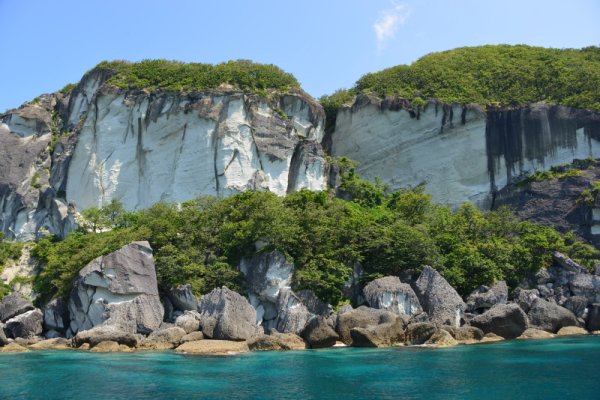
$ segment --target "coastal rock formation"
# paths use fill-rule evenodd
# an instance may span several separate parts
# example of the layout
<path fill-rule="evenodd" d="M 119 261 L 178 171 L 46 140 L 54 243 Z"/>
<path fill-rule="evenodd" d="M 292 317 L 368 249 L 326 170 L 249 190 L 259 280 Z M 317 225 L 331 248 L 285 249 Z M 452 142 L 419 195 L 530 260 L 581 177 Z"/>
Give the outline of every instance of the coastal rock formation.
<path fill-rule="evenodd" d="M 468 312 L 482 313 L 497 304 L 506 304 L 508 299 L 508 287 L 505 281 L 498 281 L 492 287 L 482 286 L 469 295 L 466 303 Z"/>
<path fill-rule="evenodd" d="M 209 293 L 201 297 L 199 309 L 200 317 L 200 323 L 203 334 L 208 338 L 226 340 L 241 341 L 250 339 L 261 334 L 263 330 L 256 323 L 256 311 L 250 304 L 247 299 L 224 286 L 224 287 L 214 289 Z"/>
<path fill-rule="evenodd" d="M 277 318 L 275 326 L 278 331 L 284 333 L 292 333 L 300 335 L 312 315 L 303 303 L 301 298 L 296 295 L 291 289 L 284 289 L 279 292 L 277 307 Z"/>
<path fill-rule="evenodd" d="M 302 339 L 302 338 L 297 335 L 290 333 L 285 333 L 273 332 L 268 335 L 262 335 L 256 338 L 250 340 L 247 344 L 251 351 L 274 351 L 297 350 L 305 349 L 306 345 Z"/>
<path fill-rule="evenodd" d="M 442 329 L 450 333 L 454 339 L 460 342 L 465 342 L 478 341 L 482 339 L 485 333 L 480 329 L 472 326 L 465 325 L 457 328 L 449 325 L 443 325 Z"/>
<path fill-rule="evenodd" d="M 538 298 L 534 300 L 527 314 L 530 324 L 538 328 L 555 334 L 560 328 L 567 326 L 578 326 L 577 317 L 570 311 L 565 308 L 553 303 Z"/>
<path fill-rule="evenodd" d="M 68 336 L 74 336 L 80 331 L 90 329 L 98 325 L 115 325 L 128 332 L 148 333 L 158 328 L 163 321 L 163 307 L 159 299 L 155 268 L 151 249 L 148 242 L 133 242 L 110 254 L 96 258 L 80 271 L 74 283 L 68 305 L 71 322 L 69 327 Z"/>
<path fill-rule="evenodd" d="M 365 300 L 370 307 L 390 311 L 399 314 L 410 316 L 421 313 L 423 311 L 418 299 L 410 285 L 401 282 L 399 278 L 394 276 L 389 276 L 376 279 L 367 284 L 363 290 Z"/>
<path fill-rule="evenodd" d="M 357 347 L 387 347 L 402 344 L 404 343 L 404 338 L 405 322 L 398 316 L 394 321 L 376 325 L 372 325 L 365 327 L 355 327 L 350 330 L 350 335 L 352 339 L 352 346 Z"/>
<path fill-rule="evenodd" d="M 477 316 L 470 321 L 470 324 L 480 329 L 485 333 L 493 333 L 506 339 L 512 339 L 518 337 L 528 328 L 529 324 L 527 316 L 523 310 L 517 304 L 499 304 L 494 306 L 489 310 L 483 314 Z"/>
<path fill-rule="evenodd" d="M 314 315 L 326 317 L 331 316 L 333 309 L 331 305 L 324 302 L 320 299 L 319 299 L 311 290 L 305 289 L 296 293 L 309 312 Z"/>
<path fill-rule="evenodd" d="M 423 344 L 427 342 L 432 336 L 440 331 L 440 327 L 438 325 L 426 322 L 421 322 L 419 323 L 409 324 L 405 332 L 405 340 L 406 344 L 415 345 Z"/>
<path fill-rule="evenodd" d="M 302 333 L 302 336 L 312 349 L 332 347 L 336 342 L 339 336 L 330 324 L 328 320 L 321 316 L 317 316 L 312 318 L 308 323 Z"/>
<path fill-rule="evenodd" d="M 380 310 L 362 306 L 360 307 L 338 315 L 336 331 L 339 335 L 341 341 L 348 345 L 352 344 L 352 338 L 350 333 L 353 328 L 364 328 L 371 326 L 393 322 L 395 322 L 398 317 L 398 315 L 386 310 Z"/>
<path fill-rule="evenodd" d="M 599 302 L 591 305 L 588 312 L 586 328 L 591 332 L 600 330 L 600 306 Z"/>
<path fill-rule="evenodd" d="M 192 310 L 196 311 L 198 307 L 198 300 L 192 292 L 191 285 L 185 284 L 186 285 L 181 285 L 170 288 L 167 292 L 168 298 L 175 309 L 182 311 Z"/>
<path fill-rule="evenodd" d="M 293 263 L 287 260 L 283 254 L 277 251 L 266 253 L 260 253 L 250 258 L 243 258 L 240 263 L 240 271 L 245 275 L 249 301 L 256 310 L 257 318 L 258 323 L 268 328 L 272 328 L 277 324 L 278 310 L 278 300 L 281 289 L 290 289 L 294 268 Z"/>
<path fill-rule="evenodd" d="M 138 339 L 133 333 L 121 330 L 119 326 L 111 325 L 100 325 L 88 330 L 79 331 L 72 339 L 74 347 L 78 348 L 84 344 L 89 344 L 90 347 L 94 347 L 100 343 L 109 341 L 130 347 L 136 347 L 138 343 Z"/>
<path fill-rule="evenodd" d="M 46 305 L 43 314 L 43 323 L 44 329 L 47 338 L 54 337 L 65 336 L 65 335 L 70 323 L 68 305 L 61 299 L 55 299 Z"/>
<path fill-rule="evenodd" d="M 536 299 L 540 297 L 540 293 L 537 289 L 533 289 L 527 290 L 529 289 L 516 288 L 513 294 L 513 299 L 515 303 L 519 305 L 519 306 L 523 311 L 528 312 L 531 306 Z"/>
<path fill-rule="evenodd" d="M 187 334 L 184 330 L 178 327 L 168 327 L 170 328 L 161 329 L 154 331 L 138 345 L 142 348 L 158 350 L 173 349 L 180 345 L 182 338 Z"/>
<path fill-rule="evenodd" d="M 34 309 L 18 315 L 6 321 L 4 329 L 8 336 L 12 338 L 29 338 L 43 334 L 42 333 L 42 325 L 43 315 L 39 309 Z"/>
<path fill-rule="evenodd" d="M 553 166 L 589 157 L 600 158 L 599 113 L 542 103 L 516 108 L 483 109 L 477 106 L 430 102 L 420 109 L 409 107 L 401 101 L 390 99 L 382 100 L 360 94 L 351 106 L 344 106 L 338 111 L 334 130 L 329 140 L 332 156 L 345 156 L 358 162 L 358 173 L 371 180 L 378 177 L 393 189 L 425 184 L 425 190 L 432 195 L 434 201 L 454 205 L 469 201 L 486 208 L 493 204 L 496 193 L 507 185 L 515 182 L 536 171 L 546 170 Z"/>
<path fill-rule="evenodd" d="M 210 355 L 228 355 L 237 354 L 250 351 L 246 342 L 240 342 L 225 340 L 200 340 L 198 341 L 192 341 L 184 343 L 175 349 L 176 352 L 189 354 Z"/>
<path fill-rule="evenodd" d="M 175 326 L 182 328 L 188 334 L 195 331 L 198 331 L 200 328 L 201 315 L 196 311 L 187 311 L 182 315 L 178 316 L 175 322 Z"/>
<path fill-rule="evenodd" d="M 26 312 L 35 309 L 32 303 L 24 299 L 19 293 L 14 292 L 4 297 L 0 303 L 0 322 L 5 322 L 10 319 L 18 315 L 22 314 Z"/>
<path fill-rule="evenodd" d="M 431 321 L 443 325 L 449 325 L 459 327 L 461 322 L 466 305 L 456 291 L 436 270 L 429 266 L 425 266 L 421 274 L 415 283 L 415 292 L 423 309 L 429 316 Z"/>
<path fill-rule="evenodd" d="M 5 334 L 3 325 L 0 325 L 0 347 L 7 345 L 9 343 Z"/>
<path fill-rule="evenodd" d="M 0 115 L 0 232 L 24 240 L 34 239 L 41 228 L 62 237 L 75 228 L 75 209 L 106 205 L 113 199 L 121 201 L 127 210 L 142 209 L 160 201 L 182 202 L 203 195 L 225 196 L 248 190 L 268 190 L 281 195 L 305 187 L 318 191 L 326 187 L 327 166 L 320 142 L 324 133 L 324 114 L 321 106 L 301 90 L 291 89 L 285 93 L 275 93 L 269 98 L 229 87 L 191 92 L 159 91 L 151 94 L 147 91 L 120 89 L 106 82 L 116 72 L 96 67 L 84 76 L 70 93 L 45 95 L 19 108 Z"/>

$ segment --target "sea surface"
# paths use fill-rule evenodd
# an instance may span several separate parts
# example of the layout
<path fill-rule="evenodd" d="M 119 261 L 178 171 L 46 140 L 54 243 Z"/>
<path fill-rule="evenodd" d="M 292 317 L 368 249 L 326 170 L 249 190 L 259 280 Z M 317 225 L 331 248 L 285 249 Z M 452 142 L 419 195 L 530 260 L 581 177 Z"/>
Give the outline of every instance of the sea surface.
<path fill-rule="evenodd" d="M 528 341 L 515 341 L 440 349 L 407 348 L 369 349 L 348 348 L 286 352 L 263 352 L 224 357 L 212 357 L 181 355 L 170 352 L 147 352 L 112 354 L 102 354 L 77 351 L 50 351 L 0 355 L 0 399 L 170 399 L 344 399 L 559 399 L 600 399 L 600 336 Z"/>

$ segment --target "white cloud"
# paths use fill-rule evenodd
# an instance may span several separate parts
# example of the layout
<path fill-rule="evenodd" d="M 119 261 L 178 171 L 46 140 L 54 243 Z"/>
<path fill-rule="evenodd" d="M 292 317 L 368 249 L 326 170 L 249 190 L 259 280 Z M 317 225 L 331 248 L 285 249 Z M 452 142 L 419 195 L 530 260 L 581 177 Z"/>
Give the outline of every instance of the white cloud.
<path fill-rule="evenodd" d="M 388 40 L 394 38 L 399 25 L 404 24 L 409 15 L 409 11 L 406 6 L 402 4 L 394 3 L 394 7 L 383 11 L 373 26 L 376 37 L 378 49 L 382 49 Z"/>

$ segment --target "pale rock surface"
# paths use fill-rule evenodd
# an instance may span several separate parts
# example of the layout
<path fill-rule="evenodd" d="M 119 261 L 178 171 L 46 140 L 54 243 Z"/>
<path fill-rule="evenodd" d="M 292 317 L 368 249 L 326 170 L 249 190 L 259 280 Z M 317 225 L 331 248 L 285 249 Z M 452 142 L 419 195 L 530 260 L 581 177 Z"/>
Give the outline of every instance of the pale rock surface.
<path fill-rule="evenodd" d="M 516 339 L 539 339 L 552 338 L 556 336 L 552 333 L 548 332 L 544 330 L 533 328 L 528 328 Z"/>
<path fill-rule="evenodd" d="M 156 329 L 161 325 L 163 318 L 163 307 L 159 298 L 155 268 L 151 249 L 148 242 L 134 242 L 110 254 L 96 258 L 80 271 L 74 283 L 68 305 L 71 319 L 68 336 L 75 336 L 79 331 L 87 330 L 99 325 L 114 325 L 125 331 L 132 332 L 148 333 Z"/>
<path fill-rule="evenodd" d="M 187 311 L 182 315 L 178 316 L 175 321 L 175 326 L 183 329 L 188 334 L 192 332 L 200 330 L 200 324 L 201 318 L 200 314 L 196 311 Z"/>
<path fill-rule="evenodd" d="M 370 307 L 380 309 L 387 310 L 399 314 L 410 316 L 418 314 L 423 311 L 418 299 L 410 285 L 401 282 L 399 278 L 394 276 L 389 276 L 376 279 L 367 284 L 363 290 L 365 300 Z"/>
<path fill-rule="evenodd" d="M 481 286 L 472 293 L 471 293 L 467 299 L 467 311 L 481 313 L 490 308 L 496 304 L 506 304 L 508 299 L 508 287 L 505 281 L 498 281 L 492 287 L 485 286 Z"/>
<path fill-rule="evenodd" d="M 26 312 L 34 309 L 33 304 L 29 301 L 23 298 L 23 296 L 19 293 L 14 292 L 4 297 L 0 303 L 0 322 L 5 322 L 10 319 L 18 315 L 22 314 Z"/>
<path fill-rule="evenodd" d="M 247 299 L 224 286 L 221 288 L 216 288 L 209 293 L 201 297 L 199 309 L 201 330 L 206 337 L 213 339 L 240 341 L 250 339 L 261 334 L 263 330 L 256 323 L 256 312 Z"/>
<path fill-rule="evenodd" d="M 46 305 L 43 312 L 43 325 L 45 331 L 53 331 L 64 336 L 70 324 L 68 305 L 61 299 L 55 299 Z"/>
<path fill-rule="evenodd" d="M 192 341 L 184 343 L 175 349 L 176 352 L 191 354 L 206 355 L 233 355 L 241 353 L 248 352 L 249 350 L 247 343 L 243 341 L 213 340 L 201 340 L 197 341 Z"/>
<path fill-rule="evenodd" d="M 274 332 L 268 335 L 262 335 L 248 341 L 247 344 L 251 351 L 274 351 L 297 350 L 301 350 L 306 348 L 306 344 L 301 337 L 292 333 L 284 333 Z"/>
<path fill-rule="evenodd" d="M 510 183 L 520 180 L 536 171 L 547 170 L 552 166 L 572 162 L 574 158 L 600 157 L 600 142 L 593 128 L 598 118 L 593 112 L 540 103 L 512 110 L 483 110 L 475 106 L 443 105 L 431 102 L 418 112 L 395 100 L 379 100 L 362 95 L 357 97 L 353 105 L 343 107 L 338 111 L 335 129 L 331 138 L 331 151 L 333 156 L 345 156 L 358 162 L 357 173 L 368 179 L 379 178 L 393 189 L 423 185 L 434 201 L 456 206 L 467 201 L 485 208 L 491 205 L 495 193 Z"/>
<path fill-rule="evenodd" d="M 428 314 L 431 321 L 443 325 L 447 324 L 452 326 L 459 327 L 461 322 L 466 305 L 456 291 L 436 270 L 429 266 L 425 266 L 421 274 L 415 283 L 415 292 L 424 311 Z"/>
<path fill-rule="evenodd" d="M 79 348 L 84 344 L 88 344 L 91 348 L 102 342 L 107 341 L 116 342 L 116 343 L 130 347 L 136 347 L 138 343 L 138 338 L 132 333 L 121 330 L 118 326 L 110 325 L 100 325 L 88 330 L 78 332 L 72 339 L 74 347 Z"/>
<path fill-rule="evenodd" d="M 299 335 L 301 334 L 312 315 L 303 303 L 301 298 L 296 295 L 291 289 L 284 289 L 279 291 L 279 294 L 277 302 L 277 318 L 275 326 L 278 331 L 284 333 L 293 333 Z"/>
<path fill-rule="evenodd" d="M 42 325 L 43 315 L 39 309 L 34 309 L 18 315 L 12 318 L 7 321 L 4 329 L 8 336 L 12 338 L 29 338 L 41 335 L 42 331 Z"/>
<path fill-rule="evenodd" d="M 574 326 L 568 326 L 560 329 L 556 334 L 558 336 L 570 336 L 581 335 L 585 335 L 589 334 L 589 332 L 583 328 Z"/>

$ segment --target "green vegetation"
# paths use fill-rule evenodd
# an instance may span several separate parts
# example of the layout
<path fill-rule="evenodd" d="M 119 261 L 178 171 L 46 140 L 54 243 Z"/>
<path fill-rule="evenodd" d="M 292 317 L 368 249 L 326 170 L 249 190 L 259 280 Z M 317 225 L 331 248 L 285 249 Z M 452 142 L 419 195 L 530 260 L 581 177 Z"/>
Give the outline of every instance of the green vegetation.
<path fill-rule="evenodd" d="M 21 251 L 23 246 L 22 243 L 7 241 L 4 238 L 4 234 L 0 232 L 0 273 L 2 273 L 4 267 L 8 261 L 15 261 L 19 259 L 21 255 Z M 6 295 L 10 293 L 10 285 L 6 285 L 4 282 L 0 281 L 0 300 Z"/>
<path fill-rule="evenodd" d="M 123 61 L 101 62 L 93 70 L 107 69 L 116 73 L 106 82 L 120 88 L 135 89 L 187 91 L 200 90 L 215 88 L 222 84 L 229 84 L 241 89 L 265 93 L 269 89 L 285 91 L 291 88 L 300 88 L 299 83 L 293 75 L 286 73 L 274 65 L 260 64 L 245 60 L 231 61 L 215 65 L 198 63 L 184 63 L 175 61 L 159 60 L 145 60 L 135 63 Z"/>
<path fill-rule="evenodd" d="M 515 106 L 540 101 L 591 110 L 600 111 L 600 47 L 593 46 L 581 49 L 557 49 L 526 46 L 488 45 L 476 47 L 467 47 L 425 55 L 410 65 L 400 65 L 377 72 L 367 74 L 360 78 L 351 90 L 335 92 L 332 96 L 324 96 L 321 101 L 326 109 L 334 109 L 349 97 L 362 93 L 369 93 L 381 97 L 396 97 L 408 100 L 416 107 L 423 105 L 426 99 L 437 99 L 443 102 L 473 103 L 485 106 Z"/>
<path fill-rule="evenodd" d="M 74 87 L 75 89 L 76 84 L 70 83 L 66 85 L 61 89 L 60 88 L 59 93 L 64 94 L 70 93 L 73 89 Z"/>
<path fill-rule="evenodd" d="M 575 160 L 571 163 L 567 163 L 557 166 L 552 166 L 550 170 L 542 171 L 537 171 L 520 182 L 516 183 L 517 186 L 522 186 L 532 182 L 539 182 L 550 179 L 563 179 L 571 177 L 581 176 L 584 170 L 590 169 L 594 167 L 596 163 L 595 158 L 589 157 L 582 160 Z"/>
<path fill-rule="evenodd" d="M 593 181 L 591 184 L 591 188 L 587 188 L 583 190 L 579 197 L 576 201 L 577 204 L 585 204 L 590 206 L 594 205 L 597 197 L 600 192 L 600 181 Z"/>
<path fill-rule="evenodd" d="M 89 222 L 82 231 L 69 235 L 63 242 L 44 237 L 32 251 L 44 266 L 33 284 L 42 302 L 56 295 L 63 296 L 69 293 L 72 280 L 80 269 L 97 256 L 111 252 L 133 240 L 148 240 L 153 247 L 159 283 L 162 287 L 182 283 L 191 283 L 195 293 L 204 293 L 224 284 L 244 294 L 243 277 L 237 268 L 241 258 L 255 254 L 257 241 L 264 245 L 261 251 L 279 250 L 297 266 L 293 286 L 297 289 L 307 288 L 335 306 L 346 301 L 342 290 L 351 273 L 353 263 L 361 263 L 368 279 L 409 270 L 417 272 L 425 265 L 433 265 L 464 295 L 481 285 L 505 278 L 513 288 L 524 278 L 551 264 L 551 251 L 562 251 L 589 268 L 600 258 L 599 251 L 574 239 L 572 235 L 562 236 L 552 229 L 520 221 L 507 209 L 484 213 L 469 205 L 464 205 L 456 211 L 432 203 L 422 187 L 388 193 L 381 184 L 363 181 L 355 173 L 353 163 L 345 159 L 335 160 L 344 180 L 340 189 L 345 200 L 335 197 L 332 192 L 315 192 L 303 190 L 281 198 L 269 192 L 249 192 L 222 199 L 200 198 L 180 205 L 160 203 L 142 211 L 131 213 L 124 211 L 116 201 L 103 208 L 84 211 Z"/>

